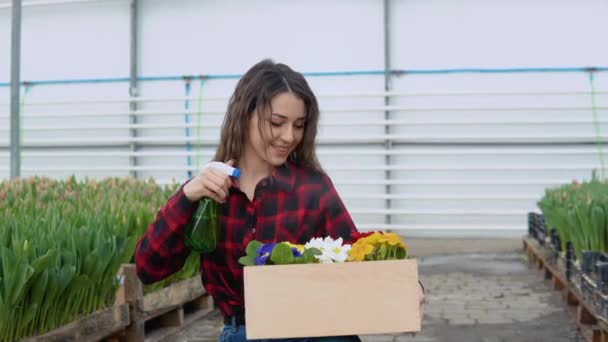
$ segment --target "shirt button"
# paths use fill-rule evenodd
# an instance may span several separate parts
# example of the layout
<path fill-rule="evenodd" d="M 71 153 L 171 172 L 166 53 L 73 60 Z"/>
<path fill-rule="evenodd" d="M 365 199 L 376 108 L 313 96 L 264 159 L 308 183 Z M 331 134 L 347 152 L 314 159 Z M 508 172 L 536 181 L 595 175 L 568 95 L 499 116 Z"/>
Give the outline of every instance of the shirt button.
<path fill-rule="evenodd" d="M 261 184 L 262 187 L 266 187 L 267 185 L 267 181 L 262 181 Z"/>
<path fill-rule="evenodd" d="M 256 232 L 256 228 L 255 227 L 251 227 L 253 228 L 251 229 L 254 234 Z"/>

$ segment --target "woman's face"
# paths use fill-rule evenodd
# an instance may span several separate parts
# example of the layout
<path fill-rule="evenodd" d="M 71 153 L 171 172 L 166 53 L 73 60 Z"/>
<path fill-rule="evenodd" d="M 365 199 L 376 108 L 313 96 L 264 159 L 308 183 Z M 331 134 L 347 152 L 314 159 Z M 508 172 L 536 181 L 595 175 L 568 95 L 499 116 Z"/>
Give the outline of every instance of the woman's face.
<path fill-rule="evenodd" d="M 264 120 L 261 124 L 262 135 L 260 132 L 260 128 L 258 115 L 254 112 L 251 116 L 248 135 L 248 144 L 253 150 L 245 149 L 253 152 L 259 159 L 275 167 L 283 164 L 301 141 L 303 137 L 306 120 L 306 111 L 304 103 L 300 98 L 289 92 L 284 92 L 275 96 L 271 101 L 271 108 L 270 112 L 263 115 Z"/>

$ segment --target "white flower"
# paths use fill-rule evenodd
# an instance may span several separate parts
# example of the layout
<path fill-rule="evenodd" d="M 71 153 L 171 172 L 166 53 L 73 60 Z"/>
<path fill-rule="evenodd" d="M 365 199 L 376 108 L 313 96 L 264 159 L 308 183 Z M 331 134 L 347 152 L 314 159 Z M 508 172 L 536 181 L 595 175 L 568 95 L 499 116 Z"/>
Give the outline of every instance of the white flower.
<path fill-rule="evenodd" d="M 351 249 L 351 245 L 347 244 L 343 244 L 343 239 L 339 238 L 335 240 L 328 236 L 324 239 L 320 238 L 315 238 L 311 239 L 307 244 L 306 242 L 305 248 L 315 248 L 320 250 L 323 254 L 315 256 L 323 263 L 343 262 L 347 259 L 348 255 L 348 251 Z"/>
<path fill-rule="evenodd" d="M 323 247 L 323 239 L 321 238 L 312 238 L 310 241 L 305 244 L 305 249 L 314 248 L 321 250 Z"/>

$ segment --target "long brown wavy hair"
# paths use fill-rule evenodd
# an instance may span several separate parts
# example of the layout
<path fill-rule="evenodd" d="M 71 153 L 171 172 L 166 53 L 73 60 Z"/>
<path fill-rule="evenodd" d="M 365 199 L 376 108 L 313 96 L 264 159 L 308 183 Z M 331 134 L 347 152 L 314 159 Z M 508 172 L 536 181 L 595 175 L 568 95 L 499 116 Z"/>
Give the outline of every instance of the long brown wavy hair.
<path fill-rule="evenodd" d="M 237 162 L 241 157 L 248 139 L 248 129 L 252 115 L 257 112 L 260 132 L 264 136 L 262 126 L 265 121 L 265 115 L 271 114 L 271 100 L 277 95 L 284 92 L 289 92 L 300 98 L 305 103 L 306 121 L 302 140 L 288 158 L 290 162 L 302 167 L 323 171 L 315 153 L 315 143 L 319 118 L 319 109 L 317 99 L 302 74 L 294 71 L 286 65 L 266 59 L 256 64 L 246 72 L 244 76 L 240 79 L 229 101 L 227 112 L 222 126 L 220 142 L 213 160 L 224 162 L 233 159 Z"/>

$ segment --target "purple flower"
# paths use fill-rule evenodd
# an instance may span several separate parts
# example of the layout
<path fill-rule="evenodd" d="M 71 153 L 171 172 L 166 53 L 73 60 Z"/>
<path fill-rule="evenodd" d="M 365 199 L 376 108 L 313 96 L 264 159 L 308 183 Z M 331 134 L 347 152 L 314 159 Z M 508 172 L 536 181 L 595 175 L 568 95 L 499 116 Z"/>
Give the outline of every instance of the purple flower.
<path fill-rule="evenodd" d="M 296 247 L 292 247 L 292 252 L 294 257 L 301 257 L 302 255 L 302 254 Z"/>
<path fill-rule="evenodd" d="M 255 257 L 254 261 L 256 265 L 264 265 L 268 259 L 269 259 L 273 249 L 275 247 L 276 243 L 271 243 L 260 246 L 257 250 L 258 257 Z"/>

